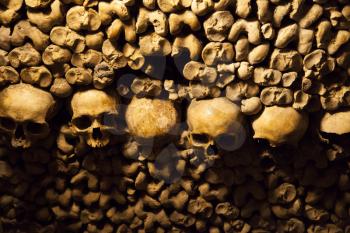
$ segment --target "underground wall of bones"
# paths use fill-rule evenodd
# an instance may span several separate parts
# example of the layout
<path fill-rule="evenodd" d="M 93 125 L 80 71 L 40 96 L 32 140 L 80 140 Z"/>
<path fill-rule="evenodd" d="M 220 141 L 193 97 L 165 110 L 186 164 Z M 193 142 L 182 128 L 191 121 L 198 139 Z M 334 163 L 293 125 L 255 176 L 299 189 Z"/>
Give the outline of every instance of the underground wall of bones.
<path fill-rule="evenodd" d="M 350 0 L 0 0 L 0 233 L 222 233 L 350 233 Z"/>

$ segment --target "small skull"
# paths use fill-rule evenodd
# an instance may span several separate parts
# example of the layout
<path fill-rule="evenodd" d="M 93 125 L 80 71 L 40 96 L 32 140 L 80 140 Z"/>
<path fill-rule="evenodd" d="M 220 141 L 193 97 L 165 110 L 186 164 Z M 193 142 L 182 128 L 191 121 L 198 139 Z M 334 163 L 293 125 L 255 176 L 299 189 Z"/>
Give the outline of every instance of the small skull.
<path fill-rule="evenodd" d="M 299 141 L 305 133 L 308 127 L 309 119 L 307 114 L 303 112 L 300 112 L 291 107 L 271 106 L 273 107 L 265 107 L 261 114 L 254 119 L 252 123 L 252 127 L 254 131 L 254 139 L 263 139 L 268 140 L 271 146 L 275 147 L 283 144 L 287 144 L 296 146 Z"/>
<path fill-rule="evenodd" d="M 216 154 L 217 147 L 227 151 L 232 151 L 238 149 L 244 143 L 246 136 L 244 117 L 240 111 L 240 107 L 230 101 L 226 97 L 217 98 L 206 100 L 193 100 L 187 110 L 187 123 L 189 127 L 189 133 L 188 138 L 190 146 L 196 148 L 202 148 L 205 154 L 210 155 Z"/>
<path fill-rule="evenodd" d="M 79 136 L 92 148 L 98 148 L 106 146 L 110 141 L 111 134 L 117 134 L 119 130 L 118 118 L 119 114 L 119 99 L 115 92 L 109 91 L 104 91 L 91 89 L 89 90 L 79 91 L 73 95 L 71 102 L 72 116 L 71 124 L 74 132 Z"/>
<path fill-rule="evenodd" d="M 16 148 L 29 148 L 37 141 L 46 137 L 50 132 L 50 128 L 47 120 L 53 116 L 55 101 L 51 94 L 47 92 L 32 86 L 29 84 L 21 83 L 19 84 L 11 85 L 7 87 L 0 92 L 0 131 L 2 131 L 11 138 L 11 145 Z"/>

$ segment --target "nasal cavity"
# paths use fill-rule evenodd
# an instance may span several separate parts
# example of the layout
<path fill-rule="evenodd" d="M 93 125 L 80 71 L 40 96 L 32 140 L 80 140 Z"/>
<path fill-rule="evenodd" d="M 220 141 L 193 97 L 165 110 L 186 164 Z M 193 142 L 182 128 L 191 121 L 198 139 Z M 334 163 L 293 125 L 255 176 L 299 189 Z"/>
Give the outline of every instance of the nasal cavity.
<path fill-rule="evenodd" d="M 93 130 L 92 135 L 94 139 L 101 139 L 102 137 L 103 136 L 101 131 L 100 128 L 93 128 Z"/>
<path fill-rule="evenodd" d="M 18 139 L 23 139 L 25 138 L 24 131 L 22 125 L 18 125 L 15 131 L 15 138 Z"/>
<path fill-rule="evenodd" d="M 217 155 L 218 153 L 218 148 L 214 145 L 210 145 L 207 149 L 207 154 L 210 155 Z"/>

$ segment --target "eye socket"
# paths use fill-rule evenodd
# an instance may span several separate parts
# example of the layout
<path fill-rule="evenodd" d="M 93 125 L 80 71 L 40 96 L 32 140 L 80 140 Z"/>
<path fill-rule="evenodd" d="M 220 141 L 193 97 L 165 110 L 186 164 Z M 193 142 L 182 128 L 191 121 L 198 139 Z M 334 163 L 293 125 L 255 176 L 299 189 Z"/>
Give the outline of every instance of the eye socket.
<path fill-rule="evenodd" d="M 208 143 L 210 139 L 209 139 L 208 135 L 204 134 L 192 134 L 191 137 L 192 135 L 192 139 L 195 143 L 200 144 L 204 144 Z"/>
<path fill-rule="evenodd" d="M 218 148 L 216 146 L 210 145 L 207 149 L 207 151 L 206 151 L 208 155 L 217 155 L 218 153 Z"/>
<path fill-rule="evenodd" d="M 6 130 L 14 130 L 16 127 L 16 123 L 13 119 L 6 117 L 1 117 L 0 120 L 0 127 L 1 127 Z"/>
<path fill-rule="evenodd" d="M 73 119 L 72 121 L 73 125 L 74 125 L 78 128 L 82 130 L 86 129 L 91 126 L 92 122 L 90 118 L 89 117 L 89 116 L 84 115 Z"/>
<path fill-rule="evenodd" d="M 48 125 L 45 123 L 38 123 L 29 121 L 29 122 L 26 123 L 25 128 L 26 126 L 26 131 L 30 133 L 31 134 L 42 134 L 48 131 Z"/>
<path fill-rule="evenodd" d="M 116 114 L 108 113 L 103 113 L 102 116 L 102 124 L 106 126 L 114 127 L 116 128 L 119 122 L 118 116 Z"/>
<path fill-rule="evenodd" d="M 220 148 L 227 151 L 233 151 L 241 147 L 245 141 L 246 135 L 242 130 L 240 134 L 222 134 L 216 137 L 215 140 L 216 145 Z"/>
<path fill-rule="evenodd" d="M 235 135 L 223 134 L 219 135 L 219 136 L 215 138 L 215 142 L 219 145 L 225 149 L 226 148 L 227 148 L 231 147 L 234 143 L 235 139 Z"/>

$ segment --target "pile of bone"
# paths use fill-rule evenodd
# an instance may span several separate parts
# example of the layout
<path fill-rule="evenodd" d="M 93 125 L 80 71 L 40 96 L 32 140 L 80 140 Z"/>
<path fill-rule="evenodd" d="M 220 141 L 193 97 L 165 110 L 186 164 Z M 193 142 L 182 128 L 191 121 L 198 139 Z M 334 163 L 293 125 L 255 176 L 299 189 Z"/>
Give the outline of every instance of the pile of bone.
<path fill-rule="evenodd" d="M 349 232 L 350 187 L 349 168 L 340 163 L 329 162 L 325 154 L 312 152 L 307 142 L 301 145 L 299 150 L 269 150 L 255 149 L 253 144 L 237 151 L 234 155 L 230 154 L 223 155 L 222 159 L 199 176 L 198 169 L 193 169 L 185 154 L 178 157 L 171 155 L 173 159 L 163 159 L 155 163 L 129 160 L 117 155 L 119 150 L 91 151 L 81 156 L 74 154 L 64 154 L 56 150 L 32 149 L 25 152 L 17 152 L 2 148 L 0 152 L 0 224 L 2 232 L 13 233 L 17 232 L 26 233 L 83 232 L 88 233 L 176 232 L 245 233 L 251 232 L 307 233 L 321 233 L 325 232 L 344 233 Z M 173 175 L 175 170 L 182 176 Z M 172 149 L 168 149 L 168 154 L 172 154 Z M 314 145 L 313 150 L 320 145 Z M 158 179 L 160 174 L 164 179 Z M 184 169 L 185 163 L 188 168 Z"/>
<path fill-rule="evenodd" d="M 0 70 L 0 84 L 4 85 L 22 82 L 29 83 L 51 91 L 56 97 L 67 97 L 72 94 L 74 86 L 83 86 L 92 85 L 98 89 L 103 89 L 123 77 L 119 70 L 129 73 L 136 70 L 152 78 L 165 80 L 140 79 L 117 82 L 118 93 L 125 97 L 129 93 L 158 96 L 165 90 L 170 99 L 199 98 L 225 96 L 231 100 L 239 102 L 245 99 L 245 106 L 242 111 L 252 115 L 258 112 L 258 105 L 272 106 L 277 105 L 291 106 L 299 110 L 304 109 L 311 112 L 321 109 L 332 110 L 349 105 L 349 86 L 346 79 L 349 74 L 350 5 L 347 0 L 328 1 L 324 0 L 305 1 L 301 0 L 284 1 L 280 0 L 227 0 L 213 1 L 183 0 L 179 1 L 161 0 L 144 0 L 140 2 L 133 0 L 115 0 L 110 2 L 93 0 L 36 1 L 30 0 L 10 0 L 1 3 L 0 12 Z M 169 64 L 168 56 L 172 57 L 176 64 L 174 69 L 188 81 L 180 85 L 164 72 Z M 254 97 L 260 97 L 259 105 L 256 101 Z"/>

